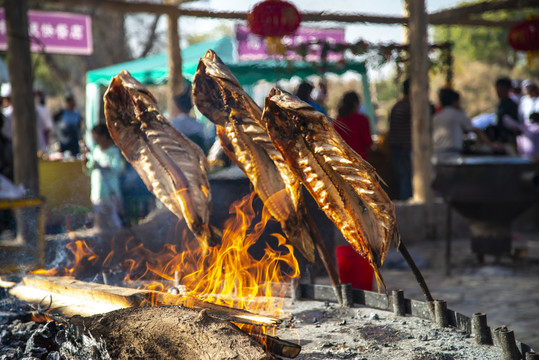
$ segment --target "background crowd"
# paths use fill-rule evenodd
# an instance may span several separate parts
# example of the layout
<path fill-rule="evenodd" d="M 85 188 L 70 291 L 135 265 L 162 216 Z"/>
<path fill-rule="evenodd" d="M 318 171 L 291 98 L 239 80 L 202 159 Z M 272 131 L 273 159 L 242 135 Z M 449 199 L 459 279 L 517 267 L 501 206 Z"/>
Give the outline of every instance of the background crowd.
<path fill-rule="evenodd" d="M 85 163 L 91 180 L 91 199 L 94 210 L 93 222 L 95 226 L 106 228 L 116 228 L 129 224 L 132 218 L 146 214 L 152 207 L 148 205 L 151 196 L 133 168 L 126 163 L 112 141 L 105 125 L 101 124 L 91 129 L 95 145 L 91 150 L 83 143 L 84 121 L 72 95 L 65 96 L 63 108 L 52 116 L 47 106 L 43 92 L 35 91 L 36 123 L 38 151 L 46 160 L 71 159 L 77 158 Z M 464 154 L 524 156 L 534 161 L 539 160 L 539 87 L 533 80 L 522 81 L 500 78 L 494 84 L 498 98 L 497 112 L 470 119 L 461 105 L 461 94 L 453 89 L 444 87 L 438 90 L 436 103 L 431 105 L 432 113 L 433 164 Z M 308 81 L 302 81 L 295 89 L 296 95 L 322 113 L 333 115 L 335 129 L 352 148 L 365 159 L 373 160 L 378 147 L 386 146 L 389 150 L 383 161 L 391 165 L 392 194 L 395 199 L 406 200 L 412 197 L 412 161 L 410 80 L 403 81 L 400 98 L 394 103 L 388 115 L 389 128 L 387 136 L 377 138 L 386 140 L 385 144 L 373 140 L 371 129 L 373 123 L 363 111 L 361 97 L 357 91 L 345 91 L 334 112 L 324 108 L 329 89 L 321 79 L 316 85 Z M 174 98 L 180 115 L 170 120 L 173 126 L 187 136 L 207 153 L 214 142 L 215 138 L 208 126 L 193 116 L 194 112 L 190 86 L 186 85 L 182 93 Z M 2 109 L 0 120 L 0 175 L 13 181 L 12 122 L 11 90 L 8 83 L 1 87 Z M 129 213 L 134 203 L 138 204 L 134 214 Z M 3 217 L 3 227 L 12 222 Z"/>

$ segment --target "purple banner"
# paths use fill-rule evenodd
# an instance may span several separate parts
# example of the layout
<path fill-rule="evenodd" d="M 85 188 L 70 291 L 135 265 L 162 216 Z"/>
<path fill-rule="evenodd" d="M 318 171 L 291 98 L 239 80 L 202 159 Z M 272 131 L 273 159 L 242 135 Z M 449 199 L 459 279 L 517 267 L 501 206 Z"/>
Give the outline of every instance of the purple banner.
<path fill-rule="evenodd" d="M 238 57 L 240 61 L 263 60 L 274 57 L 267 54 L 266 49 L 266 40 L 259 36 L 251 33 L 248 27 L 239 25 L 236 28 L 236 35 L 238 50 Z M 345 43 L 345 30 L 342 28 L 306 28 L 300 27 L 294 35 L 285 36 L 281 39 L 285 47 L 295 46 L 313 41 L 321 40 L 333 43 Z M 321 46 L 309 46 L 310 51 L 306 58 L 307 61 L 320 61 Z M 332 62 L 336 62 L 343 59 L 343 53 L 337 53 L 329 52 L 326 59 Z M 284 57 L 288 59 L 297 60 L 302 60 L 302 57 L 292 51 L 287 51 Z"/>
<path fill-rule="evenodd" d="M 36 52 L 42 52 L 64 54 L 90 55 L 93 51 L 93 47 L 91 25 L 91 17 L 84 15 L 56 12 L 28 11 L 29 25 L 29 33 L 31 40 L 31 51 Z M 3 8 L 0 11 L 0 50 L 7 50 L 5 14 Z"/>

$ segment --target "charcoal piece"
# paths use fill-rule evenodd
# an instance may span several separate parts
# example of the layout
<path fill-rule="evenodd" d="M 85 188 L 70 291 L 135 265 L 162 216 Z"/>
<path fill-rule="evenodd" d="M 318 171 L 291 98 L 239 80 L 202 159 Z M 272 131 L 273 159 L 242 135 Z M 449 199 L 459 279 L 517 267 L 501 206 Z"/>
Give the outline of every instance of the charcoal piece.
<path fill-rule="evenodd" d="M 57 351 L 53 351 L 48 354 L 45 360 L 60 360 L 61 358 L 60 353 Z"/>
<path fill-rule="evenodd" d="M 25 351 L 25 354 L 28 355 L 39 358 L 41 359 L 44 355 L 48 353 L 48 351 L 46 348 L 40 347 L 35 347 Z"/>
<path fill-rule="evenodd" d="M 50 335 L 50 331 L 46 330 L 44 331 L 39 331 L 42 329 L 33 332 L 26 343 L 25 353 L 30 354 L 33 349 L 40 348 L 45 348 L 49 347 L 52 342 L 52 339 Z"/>
<path fill-rule="evenodd" d="M 56 334 L 55 339 L 56 344 L 61 345 L 66 341 L 66 332 L 64 329 L 60 329 Z"/>
<path fill-rule="evenodd" d="M 9 330 L 5 329 L 3 329 L 0 333 L 0 343 L 5 345 L 9 345 L 11 342 L 13 338 L 12 334 Z"/>

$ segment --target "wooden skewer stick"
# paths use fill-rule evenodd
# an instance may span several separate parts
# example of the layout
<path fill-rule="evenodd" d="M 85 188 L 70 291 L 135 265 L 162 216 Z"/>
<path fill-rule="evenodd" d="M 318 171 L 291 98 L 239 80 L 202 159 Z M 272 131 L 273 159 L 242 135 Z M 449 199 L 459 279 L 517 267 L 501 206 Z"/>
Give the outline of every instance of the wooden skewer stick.
<path fill-rule="evenodd" d="M 334 263 L 327 249 L 321 236 L 318 228 L 315 223 L 313 219 L 307 211 L 305 207 L 303 207 L 304 217 L 309 229 L 311 236 L 314 240 L 315 246 L 319 255 L 332 283 L 333 288 L 337 299 L 339 304 L 342 305 L 343 301 L 341 292 L 340 287 L 341 282 Z"/>
<path fill-rule="evenodd" d="M 301 350 L 301 346 L 297 344 L 268 335 L 264 335 L 253 333 L 249 333 L 250 336 L 260 343 L 270 352 L 274 354 L 279 356 L 283 356 L 289 358 L 294 358 L 299 354 Z"/>
<path fill-rule="evenodd" d="M 403 242 L 401 240 L 398 247 L 398 250 L 402 255 L 408 264 L 414 275 L 425 297 L 428 302 L 432 303 L 434 300 L 426 283 L 419 269 L 412 258 Z"/>

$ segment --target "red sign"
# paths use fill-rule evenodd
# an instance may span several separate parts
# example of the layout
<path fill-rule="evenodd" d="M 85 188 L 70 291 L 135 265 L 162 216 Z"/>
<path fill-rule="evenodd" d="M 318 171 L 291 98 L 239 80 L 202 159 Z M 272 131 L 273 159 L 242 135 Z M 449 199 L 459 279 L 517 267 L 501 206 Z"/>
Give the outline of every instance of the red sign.
<path fill-rule="evenodd" d="M 516 25 L 512 27 L 509 33 L 508 38 L 509 43 L 512 48 L 518 51 L 539 51 L 539 20 L 528 20 L 524 22 Z"/>
<path fill-rule="evenodd" d="M 90 16 L 76 14 L 56 12 L 28 11 L 29 29 L 29 33 L 31 44 L 31 51 L 36 52 L 41 52 L 65 54 L 89 55 L 93 53 L 93 48 L 91 24 L 91 20 Z M 4 10 L 0 8 L 0 50 L 6 50 L 7 48 L 5 15 Z"/>

